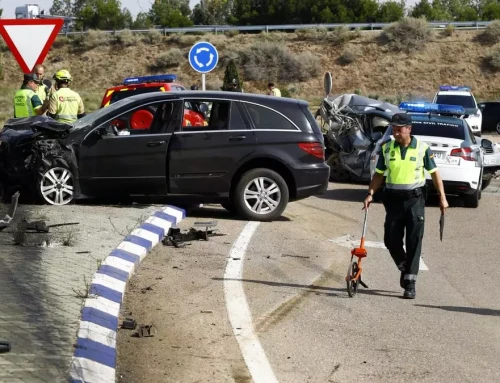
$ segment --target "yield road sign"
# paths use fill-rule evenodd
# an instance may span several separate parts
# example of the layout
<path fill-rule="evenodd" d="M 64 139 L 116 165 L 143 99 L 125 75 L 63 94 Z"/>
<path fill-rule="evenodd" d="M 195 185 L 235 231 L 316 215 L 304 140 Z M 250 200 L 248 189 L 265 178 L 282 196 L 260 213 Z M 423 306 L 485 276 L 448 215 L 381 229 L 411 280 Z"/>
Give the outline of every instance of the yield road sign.
<path fill-rule="evenodd" d="M 64 23 L 64 19 L 0 19 L 0 33 L 19 64 L 24 73 L 31 73 L 35 65 L 43 62 L 51 46 Z"/>
<path fill-rule="evenodd" d="M 217 65 L 219 56 L 217 50 L 211 43 L 205 42 L 198 42 L 192 46 L 189 52 L 189 62 L 192 68 L 196 71 L 202 73 L 207 73 L 213 70 Z"/>

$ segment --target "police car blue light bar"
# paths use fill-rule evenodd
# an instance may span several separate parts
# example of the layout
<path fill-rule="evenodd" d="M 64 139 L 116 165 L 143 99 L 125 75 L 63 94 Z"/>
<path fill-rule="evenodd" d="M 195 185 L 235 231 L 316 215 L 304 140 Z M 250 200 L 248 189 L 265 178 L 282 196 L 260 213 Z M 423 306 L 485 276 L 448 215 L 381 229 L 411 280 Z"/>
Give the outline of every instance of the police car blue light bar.
<path fill-rule="evenodd" d="M 411 113 L 440 113 L 458 115 L 465 115 L 465 110 L 462 106 L 456 105 L 439 104 L 423 102 L 403 102 L 399 104 L 399 109 L 404 110 Z"/>
<path fill-rule="evenodd" d="M 177 76 L 174 74 L 165 74 L 161 75 L 144 76 L 138 77 L 130 77 L 125 79 L 123 83 L 125 85 L 141 84 L 145 83 L 158 82 L 172 82 L 176 80 Z"/>
<path fill-rule="evenodd" d="M 468 86 L 451 86 L 448 85 L 444 86 L 440 86 L 439 89 L 441 91 L 471 91 L 471 88 Z"/>

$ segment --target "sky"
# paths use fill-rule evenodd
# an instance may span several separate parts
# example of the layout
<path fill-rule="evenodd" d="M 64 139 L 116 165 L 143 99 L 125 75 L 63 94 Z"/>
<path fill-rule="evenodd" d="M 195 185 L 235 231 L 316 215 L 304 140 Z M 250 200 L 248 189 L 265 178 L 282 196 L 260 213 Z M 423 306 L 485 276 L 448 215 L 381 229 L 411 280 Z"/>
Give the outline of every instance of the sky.
<path fill-rule="evenodd" d="M 40 6 L 40 10 L 45 10 L 45 14 L 49 14 L 49 11 L 52 6 L 53 0 L 0 0 L 0 8 L 3 8 L 3 13 L 2 18 L 15 18 L 15 8 L 27 4 L 37 4 Z M 122 8 L 128 8 L 134 17 L 141 11 L 147 12 L 151 7 L 154 0 L 121 0 Z M 190 0 L 190 7 L 193 8 L 195 4 L 199 3 L 199 0 Z"/>

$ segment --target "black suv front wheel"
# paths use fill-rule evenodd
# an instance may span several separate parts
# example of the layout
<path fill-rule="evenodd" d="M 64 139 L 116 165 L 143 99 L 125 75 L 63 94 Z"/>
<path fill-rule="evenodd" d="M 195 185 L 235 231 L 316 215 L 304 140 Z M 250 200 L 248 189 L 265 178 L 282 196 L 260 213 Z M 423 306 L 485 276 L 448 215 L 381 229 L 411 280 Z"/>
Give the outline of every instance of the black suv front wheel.
<path fill-rule="evenodd" d="M 285 209 L 289 199 L 289 192 L 288 187 L 283 177 L 273 170 L 264 168 L 256 168 L 244 173 L 237 185 L 233 197 L 233 201 L 238 212 L 247 219 L 258 221 L 270 221 L 279 217 Z"/>

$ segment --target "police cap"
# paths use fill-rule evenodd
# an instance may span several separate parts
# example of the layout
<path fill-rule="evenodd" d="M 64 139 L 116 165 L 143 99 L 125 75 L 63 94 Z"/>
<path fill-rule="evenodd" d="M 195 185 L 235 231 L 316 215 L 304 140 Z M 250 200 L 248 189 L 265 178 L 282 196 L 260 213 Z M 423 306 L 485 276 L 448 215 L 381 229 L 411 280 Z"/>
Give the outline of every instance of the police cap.
<path fill-rule="evenodd" d="M 411 125 L 412 123 L 411 117 L 409 114 L 405 113 L 397 113 L 392 116 L 390 124 L 394 126 L 404 126 Z"/>
<path fill-rule="evenodd" d="M 27 81 L 33 81 L 38 82 L 39 80 L 39 78 L 37 74 L 33 73 L 27 73 L 29 74 L 24 74 L 24 80 Z"/>

